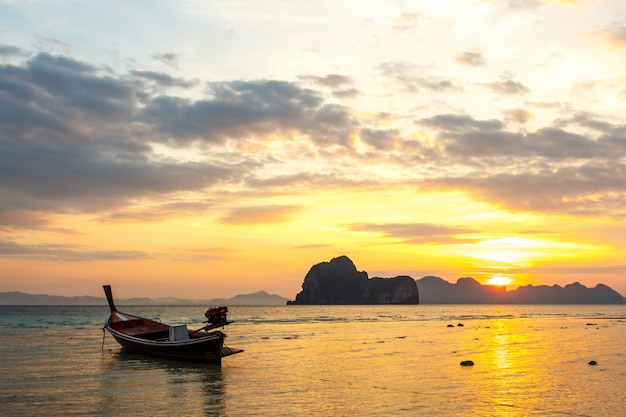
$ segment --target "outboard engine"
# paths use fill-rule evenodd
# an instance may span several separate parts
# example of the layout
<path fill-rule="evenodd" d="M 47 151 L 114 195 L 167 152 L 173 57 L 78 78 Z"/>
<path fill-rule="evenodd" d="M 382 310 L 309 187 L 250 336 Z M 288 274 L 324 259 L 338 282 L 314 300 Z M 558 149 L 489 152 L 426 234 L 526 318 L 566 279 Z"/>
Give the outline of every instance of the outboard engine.
<path fill-rule="evenodd" d="M 205 316 L 207 319 L 207 321 L 211 327 L 216 327 L 222 325 L 228 324 L 227 319 L 227 314 L 228 310 L 227 307 L 211 307 L 205 312 Z"/>

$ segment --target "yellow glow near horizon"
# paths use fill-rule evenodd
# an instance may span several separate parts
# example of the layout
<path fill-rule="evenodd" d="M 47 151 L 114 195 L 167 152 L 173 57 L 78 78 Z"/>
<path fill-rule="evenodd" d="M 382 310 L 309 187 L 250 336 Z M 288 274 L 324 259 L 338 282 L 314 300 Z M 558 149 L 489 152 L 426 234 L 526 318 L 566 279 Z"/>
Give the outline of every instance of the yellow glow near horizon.
<path fill-rule="evenodd" d="M 588 249 L 582 245 L 545 240 L 537 238 L 514 236 L 515 237 L 495 238 L 485 238 L 484 240 L 466 248 L 463 252 L 467 256 L 479 260 L 487 261 L 492 264 L 491 268 L 498 269 L 512 267 L 528 267 L 538 262 L 563 257 L 571 257 L 578 253 L 583 249 Z"/>
<path fill-rule="evenodd" d="M 111 253 L 112 259 L 93 261 L 70 261 L 39 259 L 35 262 L 11 261 L 0 262 L 1 267 L 16 271 L 15 276 L 51 276 L 51 288 L 42 291 L 53 292 L 65 282 L 85 281 L 75 295 L 85 294 L 85 288 L 94 287 L 97 295 L 100 288 L 91 281 L 116 283 L 133 278 L 133 295 L 153 296 L 168 293 L 191 297 L 209 288 L 218 296 L 230 296 L 262 289 L 288 297 L 295 296 L 309 267 L 341 255 L 349 256 L 359 271 L 384 271 L 384 277 L 406 274 L 419 278 L 433 273 L 451 282 L 462 276 L 470 276 L 483 283 L 515 286 L 536 282 L 537 274 L 531 270 L 542 265 L 556 265 L 605 256 L 606 249 L 594 243 L 562 242 L 558 233 L 517 234 L 516 230 L 555 230 L 555 218 L 550 218 L 550 228 L 543 217 L 526 214 L 513 214 L 494 206 L 470 200 L 461 192 L 415 192 L 414 188 L 398 186 L 382 190 L 377 188 L 354 190 L 348 187 L 289 194 L 249 195 L 245 203 L 223 198 L 219 206 L 209 205 L 203 210 L 186 210 L 186 204 L 160 207 L 157 203 L 139 204 L 124 217 L 100 217 L 98 222 L 87 216 L 66 218 L 60 215 L 57 220 L 69 229 L 82 231 L 64 235 L 65 247 L 55 250 L 61 258 L 64 251 L 89 254 Z M 29 244 L 57 239 L 59 232 L 41 231 L 30 240 L 23 239 L 20 243 Z M 409 232 L 415 224 L 414 234 L 404 233 L 393 225 L 406 225 Z M 443 227 L 441 232 L 420 228 L 422 224 Z M 194 203 L 194 196 L 181 195 L 177 201 Z M 540 282 L 554 282 L 555 276 L 542 276 Z M 114 258 L 119 254 L 131 254 L 130 258 Z M 212 195 L 205 195 L 201 201 L 209 201 Z M 91 268 L 88 277 L 84 278 L 86 268 Z M 147 288 L 146 281 L 156 284 Z"/>
<path fill-rule="evenodd" d="M 537 251 L 538 248 L 544 248 L 547 246 L 545 242 L 540 242 L 533 239 L 518 237 L 509 237 L 503 238 L 485 240 L 477 244 L 473 256 L 480 259 L 496 262 L 502 264 L 516 265 L 520 266 L 525 264 L 534 259 L 539 255 Z"/>
<path fill-rule="evenodd" d="M 512 283 L 512 279 L 506 275 L 496 274 L 487 281 L 488 286 L 489 285 L 500 286 L 504 286 L 508 285 Z"/>

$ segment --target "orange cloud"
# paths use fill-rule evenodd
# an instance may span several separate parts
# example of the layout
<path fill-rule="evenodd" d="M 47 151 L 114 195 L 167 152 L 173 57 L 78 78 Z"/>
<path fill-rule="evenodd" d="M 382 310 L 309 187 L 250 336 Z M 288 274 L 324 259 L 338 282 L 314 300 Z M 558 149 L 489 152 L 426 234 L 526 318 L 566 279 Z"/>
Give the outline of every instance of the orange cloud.
<path fill-rule="evenodd" d="M 626 26 L 620 26 L 622 27 L 604 28 L 600 29 L 591 33 L 590 36 L 592 40 L 596 42 L 604 45 L 610 48 L 622 48 L 626 47 Z"/>

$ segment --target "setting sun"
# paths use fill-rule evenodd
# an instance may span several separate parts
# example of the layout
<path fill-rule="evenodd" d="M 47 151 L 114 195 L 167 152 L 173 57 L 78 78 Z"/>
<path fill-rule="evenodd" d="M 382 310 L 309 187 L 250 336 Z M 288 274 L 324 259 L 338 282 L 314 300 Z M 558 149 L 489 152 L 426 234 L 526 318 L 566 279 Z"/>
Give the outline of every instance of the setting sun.
<path fill-rule="evenodd" d="M 501 286 L 505 286 L 511 284 L 512 280 L 507 276 L 499 274 L 492 276 L 487 282 L 488 285 Z"/>

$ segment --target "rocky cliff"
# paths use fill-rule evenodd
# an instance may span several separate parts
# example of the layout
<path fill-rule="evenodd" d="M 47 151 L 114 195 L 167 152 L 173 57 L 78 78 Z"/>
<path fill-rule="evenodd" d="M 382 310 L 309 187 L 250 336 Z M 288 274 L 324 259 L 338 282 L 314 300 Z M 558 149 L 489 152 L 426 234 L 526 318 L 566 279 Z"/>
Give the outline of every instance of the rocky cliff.
<path fill-rule="evenodd" d="M 302 286 L 302 291 L 298 293 L 294 301 L 288 302 L 288 304 L 309 304 L 332 305 L 357 304 L 419 304 L 419 296 L 417 286 L 414 280 L 408 276 L 400 276 L 393 278 L 375 278 L 369 279 L 366 272 L 359 272 L 351 260 L 344 255 L 327 262 L 322 262 L 312 267 L 305 277 Z"/>

